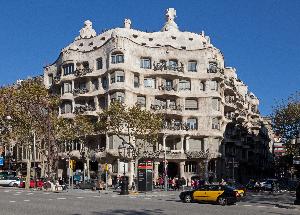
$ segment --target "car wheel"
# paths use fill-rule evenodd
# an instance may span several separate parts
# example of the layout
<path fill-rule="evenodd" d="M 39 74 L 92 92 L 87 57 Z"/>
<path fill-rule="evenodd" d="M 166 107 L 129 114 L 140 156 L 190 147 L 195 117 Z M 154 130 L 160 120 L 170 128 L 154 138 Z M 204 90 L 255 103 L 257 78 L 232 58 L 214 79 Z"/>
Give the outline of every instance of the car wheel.
<path fill-rule="evenodd" d="M 187 203 L 191 203 L 192 201 L 191 195 L 186 195 L 184 198 L 184 202 Z"/>
<path fill-rule="evenodd" d="M 18 184 L 14 183 L 13 186 L 13 187 L 17 188 L 15 187 L 18 187 Z"/>
<path fill-rule="evenodd" d="M 217 201 L 219 205 L 225 206 L 226 204 L 227 206 L 227 199 L 224 197 L 219 197 Z"/>

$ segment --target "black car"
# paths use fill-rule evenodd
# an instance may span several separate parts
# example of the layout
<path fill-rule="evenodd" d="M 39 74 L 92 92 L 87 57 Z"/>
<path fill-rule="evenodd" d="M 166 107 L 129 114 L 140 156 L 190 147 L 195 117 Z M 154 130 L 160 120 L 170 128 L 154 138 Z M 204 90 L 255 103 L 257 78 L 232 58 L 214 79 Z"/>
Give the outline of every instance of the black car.
<path fill-rule="evenodd" d="M 186 203 L 193 202 L 213 202 L 222 205 L 233 204 L 237 202 L 239 194 L 232 187 L 224 185 L 204 185 L 194 190 L 187 191 L 181 192 L 179 196 L 182 201 Z"/>

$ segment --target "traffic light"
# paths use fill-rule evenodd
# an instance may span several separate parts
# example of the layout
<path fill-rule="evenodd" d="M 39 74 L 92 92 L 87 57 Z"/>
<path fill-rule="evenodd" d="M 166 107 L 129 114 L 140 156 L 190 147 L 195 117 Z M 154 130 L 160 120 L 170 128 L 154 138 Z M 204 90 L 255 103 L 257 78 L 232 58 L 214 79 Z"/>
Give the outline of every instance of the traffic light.
<path fill-rule="evenodd" d="M 74 170 L 76 165 L 76 161 L 74 160 L 70 160 L 70 167 L 69 168 L 73 170 Z"/>

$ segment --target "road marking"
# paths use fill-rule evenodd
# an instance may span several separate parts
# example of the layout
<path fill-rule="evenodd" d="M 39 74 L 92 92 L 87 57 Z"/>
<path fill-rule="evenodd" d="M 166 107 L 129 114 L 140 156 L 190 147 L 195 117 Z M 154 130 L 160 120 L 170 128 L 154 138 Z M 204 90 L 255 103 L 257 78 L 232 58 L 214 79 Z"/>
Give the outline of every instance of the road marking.
<path fill-rule="evenodd" d="M 95 198 L 100 198 L 100 196 L 92 196 Z"/>
<path fill-rule="evenodd" d="M 131 196 L 129 197 L 133 199 L 137 198 L 138 197 Z"/>
<path fill-rule="evenodd" d="M 253 205 L 241 205 L 247 207 L 251 207 Z"/>
<path fill-rule="evenodd" d="M 33 193 L 27 193 L 29 194 L 25 194 L 28 195 L 33 195 Z"/>
<path fill-rule="evenodd" d="M 79 197 L 81 196 L 75 198 L 81 199 L 85 197 Z"/>
<path fill-rule="evenodd" d="M 146 198 L 144 199 L 150 200 L 152 198 Z"/>
<path fill-rule="evenodd" d="M 51 193 L 44 193 L 46 195 Z"/>
<path fill-rule="evenodd" d="M 261 208 L 265 208 L 267 206 L 261 205 L 257 206 L 257 207 Z"/>
<path fill-rule="evenodd" d="M 4 192 L 11 192 L 9 190 L 5 190 Z"/>
<path fill-rule="evenodd" d="M 112 195 L 112 198 L 118 197 L 116 195 Z"/>
<path fill-rule="evenodd" d="M 16 194 L 12 194 L 15 196 L 19 196 L 21 194 L 18 193 Z"/>
<path fill-rule="evenodd" d="M 65 198 L 56 198 L 59 200 L 63 200 L 67 198 Z"/>
<path fill-rule="evenodd" d="M 15 201 L 8 201 L 11 203 L 17 202 Z"/>
<path fill-rule="evenodd" d="M 24 200 L 24 202 L 29 202 L 31 200 Z"/>
<path fill-rule="evenodd" d="M 49 199 L 47 200 L 52 201 L 54 199 Z"/>

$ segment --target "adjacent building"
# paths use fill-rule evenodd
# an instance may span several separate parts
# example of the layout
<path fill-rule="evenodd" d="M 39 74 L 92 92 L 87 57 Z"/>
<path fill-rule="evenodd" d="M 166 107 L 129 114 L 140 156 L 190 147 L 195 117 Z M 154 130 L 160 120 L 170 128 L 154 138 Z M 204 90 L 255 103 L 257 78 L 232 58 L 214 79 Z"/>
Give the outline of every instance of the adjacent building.
<path fill-rule="evenodd" d="M 97 34 L 89 20 L 85 21 L 80 33 L 71 44 L 61 50 L 59 57 L 54 63 L 44 68 L 44 84 L 54 92 L 60 95 L 61 103 L 59 112 L 61 117 L 73 118 L 77 114 L 84 114 L 96 119 L 99 113 L 115 100 L 122 102 L 128 106 L 139 105 L 156 113 L 163 113 L 164 119 L 158 144 L 152 148 L 152 157 L 154 161 L 154 179 L 163 174 L 164 150 L 168 164 L 168 177 L 183 177 L 191 179 L 193 177 L 234 177 L 239 179 L 243 176 L 252 177 L 256 175 L 256 171 L 264 170 L 268 165 L 269 142 L 268 131 L 258 110 L 259 100 L 238 77 L 234 68 L 225 65 L 224 57 L 220 50 L 213 46 L 209 37 L 203 33 L 181 32 L 175 21 L 176 13 L 175 9 L 171 8 L 166 11 L 166 21 L 161 30 L 157 32 L 145 32 L 131 28 L 131 20 L 125 19 L 123 27 L 113 29 Z M 86 174 L 90 176 L 101 171 L 101 164 L 108 163 L 111 180 L 115 177 L 123 174 L 123 166 L 131 181 L 134 176 L 134 162 L 129 160 L 125 162 L 121 161 L 117 150 L 122 141 L 113 134 L 108 133 L 89 137 L 88 143 L 84 145 L 80 143 L 65 144 L 61 148 L 60 174 L 66 174 L 67 165 L 64 159 L 68 157 L 77 158 L 77 168 L 82 170 L 86 169 Z M 82 152 L 88 155 L 87 159 L 82 160 Z"/>

